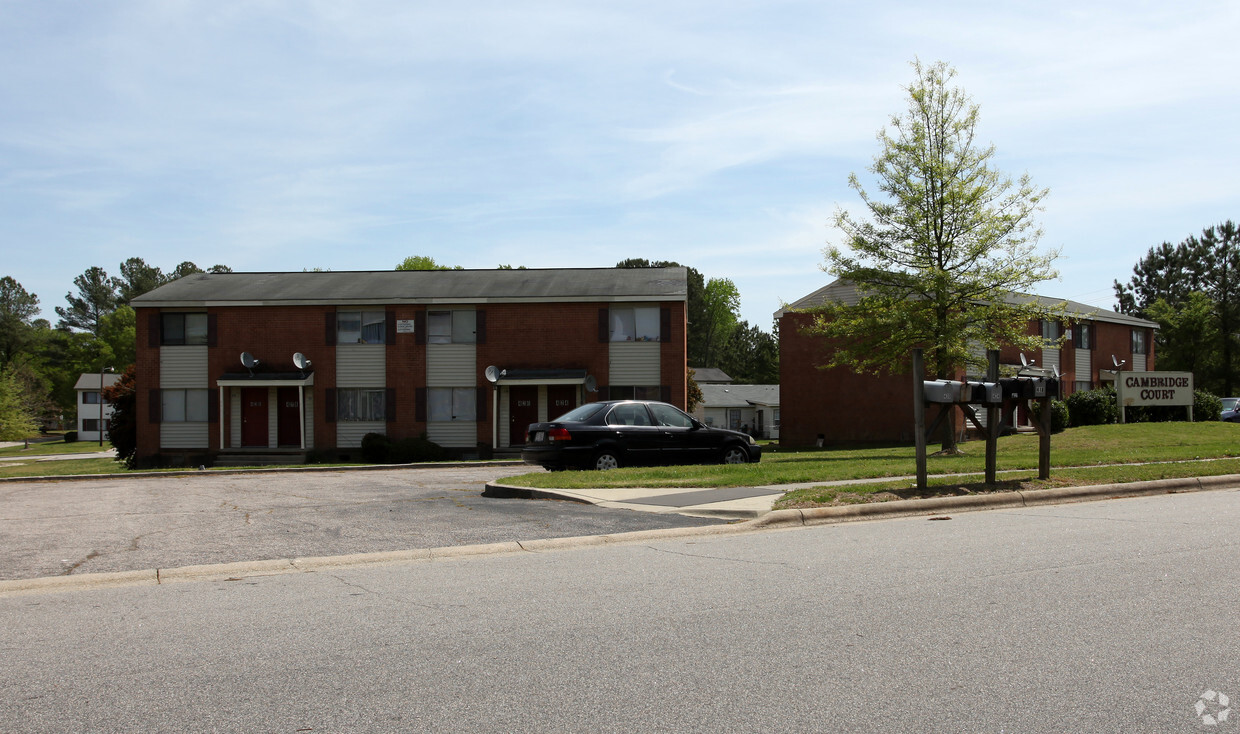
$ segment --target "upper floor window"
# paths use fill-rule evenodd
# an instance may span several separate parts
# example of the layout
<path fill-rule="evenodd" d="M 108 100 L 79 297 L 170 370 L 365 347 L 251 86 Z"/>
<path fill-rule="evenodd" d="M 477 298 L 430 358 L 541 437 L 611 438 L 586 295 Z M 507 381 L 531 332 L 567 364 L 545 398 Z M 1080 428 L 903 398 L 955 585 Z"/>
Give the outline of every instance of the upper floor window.
<path fill-rule="evenodd" d="M 97 391 L 85 391 L 83 394 L 83 404 L 94 405 L 99 404 L 100 393 Z"/>
<path fill-rule="evenodd" d="M 338 311 L 337 316 L 337 344 L 350 344 L 354 343 L 381 344 L 385 343 L 385 311 Z"/>
<path fill-rule="evenodd" d="M 1092 349 L 1094 340 L 1093 333 L 1093 324 L 1083 322 L 1075 325 L 1073 329 L 1073 344 L 1076 349 Z"/>
<path fill-rule="evenodd" d="M 610 309 L 610 341 L 616 342 L 623 341 L 660 341 L 660 308 L 656 307 L 622 307 Z"/>
<path fill-rule="evenodd" d="M 1058 321 L 1048 320 L 1043 320 L 1041 323 L 1042 334 L 1043 338 L 1048 346 L 1053 348 L 1059 346 L 1058 341 L 1060 337 L 1060 325 Z"/>
<path fill-rule="evenodd" d="M 161 313 L 161 345 L 206 345 L 208 341 L 208 318 L 206 313 Z"/>
<path fill-rule="evenodd" d="M 432 344 L 465 343 L 476 343 L 477 339 L 476 334 L 477 327 L 476 312 L 472 310 L 452 310 L 448 311 L 430 311 L 427 315 L 427 341 Z"/>
<path fill-rule="evenodd" d="M 1147 354 L 1146 330 L 1142 329 L 1133 329 L 1131 340 L 1132 354 L 1137 355 L 1143 355 Z"/>

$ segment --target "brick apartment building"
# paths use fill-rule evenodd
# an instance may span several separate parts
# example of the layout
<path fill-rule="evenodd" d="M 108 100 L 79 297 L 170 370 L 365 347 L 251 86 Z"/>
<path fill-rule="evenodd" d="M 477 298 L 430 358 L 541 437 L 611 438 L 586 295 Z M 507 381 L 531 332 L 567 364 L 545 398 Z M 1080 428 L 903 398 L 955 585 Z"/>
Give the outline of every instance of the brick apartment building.
<path fill-rule="evenodd" d="M 664 400 L 684 408 L 686 400 L 686 321 L 687 277 L 685 268 L 587 269 L 248 273 L 206 273 L 184 277 L 133 300 L 137 316 L 137 370 L 138 458 L 166 463 L 211 460 L 224 453 L 355 454 L 365 434 L 377 431 L 395 439 L 422 435 L 460 455 L 520 446 L 528 423 L 552 418 L 585 401 L 629 397 Z"/>
<path fill-rule="evenodd" d="M 776 312 L 780 337 L 780 393 L 789 399 L 782 404 L 780 444 L 791 446 L 812 446 L 820 435 L 826 443 L 857 441 L 913 442 L 912 374 L 873 376 L 843 368 L 821 369 L 829 353 L 829 341 L 805 332 L 814 317 L 805 311 L 829 301 L 857 303 L 858 295 L 855 285 L 837 280 Z M 1126 371 L 1154 370 L 1153 335 L 1156 323 L 1075 302 L 1036 297 L 1047 306 L 1066 305 L 1066 322 L 1031 322 L 1028 334 L 1040 334 L 1050 341 L 1066 337 L 1063 346 L 1023 352 L 1026 358 L 1039 367 L 1057 367 L 1061 374 L 1061 398 L 1075 391 L 1098 387 L 1115 380 L 1116 362 Z M 1000 350 L 1000 365 L 1012 368 L 1021 366 L 1021 351 L 1011 346 Z M 1013 421 L 1024 426 L 1029 419 L 1019 410 Z M 980 379 L 982 375 L 960 374 L 957 379 Z"/>

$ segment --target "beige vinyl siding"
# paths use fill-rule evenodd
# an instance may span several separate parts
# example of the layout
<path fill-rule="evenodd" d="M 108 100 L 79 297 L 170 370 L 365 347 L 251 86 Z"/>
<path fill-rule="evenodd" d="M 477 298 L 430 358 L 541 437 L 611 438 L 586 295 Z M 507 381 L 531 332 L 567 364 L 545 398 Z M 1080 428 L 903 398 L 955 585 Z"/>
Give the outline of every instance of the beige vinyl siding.
<path fill-rule="evenodd" d="M 336 388 L 360 387 L 380 388 L 386 386 L 386 345 L 378 344 L 349 344 L 336 347 Z"/>
<path fill-rule="evenodd" d="M 308 450 L 314 447 L 314 397 L 310 388 L 304 389 L 304 413 L 305 435 L 305 445 Z"/>
<path fill-rule="evenodd" d="M 656 386 L 661 384 L 660 355 L 660 343 L 642 342 L 611 342 L 609 352 L 609 385 L 640 386 Z"/>
<path fill-rule="evenodd" d="M 429 344 L 426 349 L 427 387 L 467 387 L 476 385 L 476 348 L 474 344 Z"/>
<path fill-rule="evenodd" d="M 209 423 L 192 422 L 190 423 L 160 423 L 160 448 L 207 448 L 209 440 Z"/>
<path fill-rule="evenodd" d="M 362 439 L 366 433 L 386 434 L 386 423 L 381 421 L 338 421 L 337 425 L 337 436 L 336 445 L 340 448 L 357 448 L 361 446 Z"/>
<path fill-rule="evenodd" d="M 470 421 L 444 421 L 440 422 L 427 422 L 427 435 L 430 440 L 444 447 L 459 448 L 474 448 L 477 444 L 477 423 Z"/>
<path fill-rule="evenodd" d="M 165 346 L 160 348 L 160 388 L 204 388 L 208 386 L 208 346 Z"/>
<path fill-rule="evenodd" d="M 1060 368 L 1061 354 L 1061 350 L 1056 348 L 1043 348 L 1042 353 L 1042 367 L 1049 369 L 1053 367 Z"/>
<path fill-rule="evenodd" d="M 1132 357 L 1132 371 L 1147 371 L 1147 355 L 1141 354 L 1134 354 Z"/>
<path fill-rule="evenodd" d="M 229 446 L 235 448 L 241 446 L 241 399 L 240 395 L 241 391 L 239 387 L 230 387 L 228 396 L 229 406 L 230 425 L 229 436 Z"/>
<path fill-rule="evenodd" d="M 1074 381 L 1092 381 L 1092 350 L 1084 349 L 1078 349 L 1075 351 L 1074 374 Z"/>

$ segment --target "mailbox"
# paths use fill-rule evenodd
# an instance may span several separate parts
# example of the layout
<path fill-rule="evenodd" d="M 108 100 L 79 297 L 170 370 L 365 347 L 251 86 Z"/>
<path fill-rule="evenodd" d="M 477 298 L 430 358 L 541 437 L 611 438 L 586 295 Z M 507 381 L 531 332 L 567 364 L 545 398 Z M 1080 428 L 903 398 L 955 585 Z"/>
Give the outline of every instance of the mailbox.
<path fill-rule="evenodd" d="M 1043 378 L 1025 378 L 1032 384 L 1032 397 L 1039 398 L 1044 398 L 1047 393 L 1047 381 Z"/>
<path fill-rule="evenodd" d="M 1033 386 L 1031 380 L 1020 378 L 1002 378 L 999 382 L 1003 398 L 1020 399 L 1026 399 L 1034 397 L 1033 390 Z"/>
<path fill-rule="evenodd" d="M 952 403 L 967 402 L 970 394 L 965 383 L 947 380 L 923 381 L 923 388 L 924 398 L 926 402 L 947 404 Z"/>
<path fill-rule="evenodd" d="M 1045 379 L 1046 385 L 1046 397 L 1056 398 L 1056 399 L 1060 397 L 1060 382 L 1058 379 L 1050 378 Z"/>
<path fill-rule="evenodd" d="M 967 384 L 970 391 L 970 397 L 969 402 L 987 404 L 997 404 L 1002 402 L 1003 398 L 1003 393 L 999 384 L 986 382 L 971 382 Z"/>

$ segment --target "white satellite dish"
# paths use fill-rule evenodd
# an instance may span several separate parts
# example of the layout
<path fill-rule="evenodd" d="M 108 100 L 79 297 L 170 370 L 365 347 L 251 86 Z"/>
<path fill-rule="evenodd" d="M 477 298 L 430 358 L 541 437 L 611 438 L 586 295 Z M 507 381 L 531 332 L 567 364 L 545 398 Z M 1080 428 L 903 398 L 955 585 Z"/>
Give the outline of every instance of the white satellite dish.
<path fill-rule="evenodd" d="M 1118 370 L 1121 367 L 1126 364 L 1126 360 L 1118 360 L 1116 356 L 1113 353 L 1112 358 L 1114 367 Z"/>
<path fill-rule="evenodd" d="M 1022 366 L 1027 367 L 1035 360 L 1030 360 L 1021 352 L 1020 357 L 1022 364 Z"/>
<path fill-rule="evenodd" d="M 248 352 L 243 352 L 240 356 L 241 363 L 248 369 L 251 369 L 259 364 L 261 362 Z"/>
<path fill-rule="evenodd" d="M 302 353 L 296 352 L 293 356 L 293 364 L 300 370 L 304 370 L 312 364 L 311 360 L 307 359 Z"/>
<path fill-rule="evenodd" d="M 596 379 L 591 375 L 587 375 L 584 382 L 584 387 L 587 392 L 598 392 L 598 388 Z"/>
<path fill-rule="evenodd" d="M 484 373 L 486 379 L 493 384 L 499 379 L 500 373 L 499 369 L 495 365 L 486 366 Z"/>

